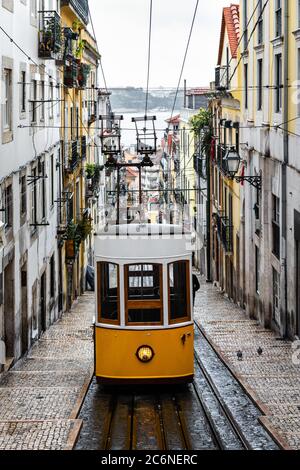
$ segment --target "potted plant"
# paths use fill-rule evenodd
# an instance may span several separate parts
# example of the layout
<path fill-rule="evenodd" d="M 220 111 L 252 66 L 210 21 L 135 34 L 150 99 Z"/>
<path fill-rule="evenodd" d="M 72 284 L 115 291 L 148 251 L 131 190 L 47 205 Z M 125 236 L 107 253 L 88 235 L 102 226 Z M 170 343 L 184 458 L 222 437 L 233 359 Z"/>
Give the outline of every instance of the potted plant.
<path fill-rule="evenodd" d="M 71 259 L 75 259 L 78 252 L 82 240 L 80 231 L 77 224 L 70 222 L 67 227 L 67 229 L 64 238 L 66 241 L 66 258 Z"/>

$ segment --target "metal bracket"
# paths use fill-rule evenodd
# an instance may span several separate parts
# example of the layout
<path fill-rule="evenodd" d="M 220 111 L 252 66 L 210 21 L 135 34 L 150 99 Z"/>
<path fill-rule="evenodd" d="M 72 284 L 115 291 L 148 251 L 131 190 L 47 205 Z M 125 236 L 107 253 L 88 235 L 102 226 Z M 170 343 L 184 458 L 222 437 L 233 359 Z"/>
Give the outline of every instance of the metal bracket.
<path fill-rule="evenodd" d="M 255 187 L 258 191 L 261 191 L 262 187 L 262 177 L 261 175 L 259 176 L 238 176 L 232 177 L 239 183 L 244 182 L 244 181 L 248 182 L 251 186 Z"/>

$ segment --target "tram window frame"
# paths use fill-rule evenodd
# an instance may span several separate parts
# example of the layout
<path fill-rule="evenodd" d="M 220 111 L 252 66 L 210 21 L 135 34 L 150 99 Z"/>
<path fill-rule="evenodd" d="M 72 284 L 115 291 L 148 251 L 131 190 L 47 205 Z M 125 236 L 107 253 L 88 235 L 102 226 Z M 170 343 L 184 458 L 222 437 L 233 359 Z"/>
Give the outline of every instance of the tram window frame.
<path fill-rule="evenodd" d="M 162 326 L 164 323 L 164 313 L 163 290 L 163 264 L 158 263 L 146 262 L 137 262 L 125 265 L 124 266 L 124 284 L 125 306 L 125 322 L 126 326 Z M 133 266 L 144 266 L 150 265 L 159 267 L 159 286 L 160 298 L 151 300 L 147 299 L 139 300 L 130 300 L 128 291 L 129 285 L 129 268 Z M 137 322 L 129 321 L 129 310 L 139 310 L 140 309 L 149 310 L 160 309 L 160 321 L 141 322 Z"/>
<path fill-rule="evenodd" d="M 172 325 L 186 322 L 191 321 L 192 317 L 191 300 L 191 291 L 190 268 L 190 260 L 178 260 L 172 262 L 168 264 L 168 269 L 167 267 L 168 274 L 167 278 L 168 282 L 168 316 L 169 324 Z M 171 317 L 171 297 L 170 274 L 170 266 L 177 263 L 185 263 L 186 267 L 186 284 L 185 288 L 186 294 L 186 311 L 188 314 L 184 316 L 173 319 Z"/>
<path fill-rule="evenodd" d="M 97 304 L 98 322 L 100 323 L 114 325 L 120 325 L 120 264 L 114 263 L 101 261 L 97 263 Z M 101 265 L 112 265 L 117 267 L 117 320 L 102 317 L 101 304 L 101 297 L 102 293 L 101 286 Z"/>

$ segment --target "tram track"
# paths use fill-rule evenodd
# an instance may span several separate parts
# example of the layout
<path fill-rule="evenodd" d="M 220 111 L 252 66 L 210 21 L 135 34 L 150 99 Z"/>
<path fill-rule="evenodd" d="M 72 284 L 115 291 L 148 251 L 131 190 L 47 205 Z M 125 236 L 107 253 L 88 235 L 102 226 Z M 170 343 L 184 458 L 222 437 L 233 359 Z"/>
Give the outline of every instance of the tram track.
<path fill-rule="evenodd" d="M 206 366 L 206 359 L 203 355 L 203 349 L 213 354 L 213 347 L 206 339 L 199 325 L 195 322 L 195 378 L 193 383 L 185 386 L 169 386 L 105 387 L 99 386 L 94 379 L 88 393 L 80 415 L 84 422 L 82 431 L 76 446 L 77 449 L 119 450 L 220 450 L 246 450 L 256 448 L 272 448 L 265 436 L 261 437 L 260 447 L 255 445 L 257 428 L 251 438 L 247 432 L 247 428 L 234 413 L 215 382 L 215 378 L 211 372 Z M 230 380 L 237 382 L 232 375 L 227 381 L 227 387 Z M 264 433 L 259 427 L 258 433 Z"/>

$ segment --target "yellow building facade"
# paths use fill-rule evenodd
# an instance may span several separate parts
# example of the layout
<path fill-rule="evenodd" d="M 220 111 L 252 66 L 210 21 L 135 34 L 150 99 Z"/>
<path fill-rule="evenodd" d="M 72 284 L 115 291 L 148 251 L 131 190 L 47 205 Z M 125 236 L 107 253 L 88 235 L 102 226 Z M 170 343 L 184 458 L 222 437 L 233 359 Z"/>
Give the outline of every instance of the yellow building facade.
<path fill-rule="evenodd" d="M 254 13 L 257 2 L 253 0 L 241 1 L 241 32 L 243 36 L 240 46 L 242 83 L 241 112 L 242 127 L 241 138 L 246 145 L 241 147 L 240 154 L 246 166 L 246 175 L 261 176 L 262 188 L 258 194 L 255 189 L 246 184 L 243 196 L 243 218 L 245 222 L 245 240 L 244 253 L 247 270 L 245 277 L 245 305 L 249 314 L 274 329 L 283 336 L 293 337 L 300 334 L 300 225 L 299 164 L 298 154 L 300 130 L 299 84 L 300 72 L 300 19 L 299 2 L 295 0 L 273 0 L 260 2 Z"/>
<path fill-rule="evenodd" d="M 212 222 L 211 241 L 212 265 L 212 278 L 229 297 L 237 301 L 241 301 L 242 293 L 240 279 L 241 275 L 240 242 L 241 233 L 240 228 L 240 195 L 241 189 L 240 184 L 227 176 L 224 159 L 228 151 L 233 148 L 239 152 L 240 138 L 240 117 L 241 79 L 239 63 L 239 51 L 238 47 L 240 34 L 239 5 L 232 5 L 223 9 L 215 87 L 210 102 L 210 108 L 212 112 L 213 124 L 213 137 L 211 161 L 211 187 L 212 207 L 211 218 Z"/>
<path fill-rule="evenodd" d="M 98 123 L 98 103 L 97 72 L 100 57 L 95 40 L 87 30 L 89 18 L 88 2 L 84 0 L 62 0 L 61 5 L 61 22 L 65 46 L 60 68 L 61 72 L 62 89 L 61 134 L 63 159 L 62 180 L 62 193 L 60 203 L 60 215 L 59 228 L 62 275 L 62 288 L 65 308 L 69 308 L 75 298 L 85 290 L 85 269 L 89 261 L 88 254 L 91 249 L 91 234 L 93 219 L 96 215 L 94 210 L 95 192 L 94 186 L 90 192 L 87 186 L 85 169 L 87 164 L 95 167 L 99 160 L 99 147 L 96 134 Z M 93 181 L 94 175 L 92 173 L 90 181 Z"/>

